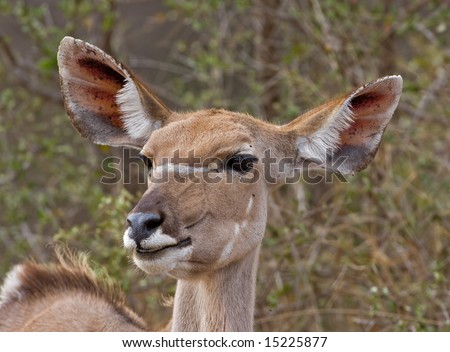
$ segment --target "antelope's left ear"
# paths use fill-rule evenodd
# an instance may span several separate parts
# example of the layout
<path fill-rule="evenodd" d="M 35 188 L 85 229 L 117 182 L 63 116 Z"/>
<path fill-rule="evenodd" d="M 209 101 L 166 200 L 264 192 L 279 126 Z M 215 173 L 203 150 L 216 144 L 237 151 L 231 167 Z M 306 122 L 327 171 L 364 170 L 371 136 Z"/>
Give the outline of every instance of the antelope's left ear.
<path fill-rule="evenodd" d="M 282 127 L 282 129 L 296 136 L 296 149 L 300 160 L 306 160 L 313 163 L 318 167 L 345 174 L 352 174 L 366 168 L 375 155 L 380 144 L 383 133 L 397 106 L 402 92 L 402 76 L 388 76 L 369 83 L 357 89 L 344 97 L 326 103 L 313 110 L 308 112 Z"/>

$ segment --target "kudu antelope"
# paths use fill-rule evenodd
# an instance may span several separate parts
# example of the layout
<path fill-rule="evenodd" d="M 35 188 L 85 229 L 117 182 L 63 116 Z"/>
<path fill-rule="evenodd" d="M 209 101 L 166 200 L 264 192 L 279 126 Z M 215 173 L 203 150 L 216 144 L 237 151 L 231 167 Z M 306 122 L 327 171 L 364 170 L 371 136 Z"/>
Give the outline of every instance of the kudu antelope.
<path fill-rule="evenodd" d="M 8 274 L 4 282 L 0 295 L 0 331 L 145 331 L 146 323 L 125 305 L 124 295 L 117 286 L 108 281 L 98 279 L 88 265 L 85 257 L 76 256 L 60 249 L 57 250 L 58 264 L 38 264 L 32 261 L 28 261 L 14 267 Z"/>
<path fill-rule="evenodd" d="M 268 195 L 272 189 L 303 169 L 323 169 L 342 174 L 352 174 L 365 168 L 373 158 L 379 146 L 383 133 L 397 106 L 401 94 L 402 80 L 400 76 L 388 76 L 369 83 L 340 98 L 328 102 L 282 126 L 277 126 L 254 118 L 248 115 L 219 109 L 182 113 L 172 111 L 124 66 L 98 48 L 77 39 L 67 37 L 62 40 L 58 54 L 62 91 L 67 111 L 73 126 L 85 137 L 94 143 L 137 148 L 149 170 L 148 189 L 127 218 L 127 226 L 123 237 L 124 245 L 139 268 L 150 274 L 166 273 L 178 279 L 174 303 L 171 331 L 250 331 L 253 327 L 255 284 L 258 256 L 266 224 Z"/>

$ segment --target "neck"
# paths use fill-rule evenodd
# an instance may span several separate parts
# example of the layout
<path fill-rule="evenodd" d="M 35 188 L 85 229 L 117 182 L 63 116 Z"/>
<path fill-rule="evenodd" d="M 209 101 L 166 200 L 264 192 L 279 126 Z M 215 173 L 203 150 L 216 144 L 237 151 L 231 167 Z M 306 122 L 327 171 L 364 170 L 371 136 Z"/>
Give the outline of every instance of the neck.
<path fill-rule="evenodd" d="M 225 267 L 195 279 L 187 280 L 178 280 L 175 297 L 172 327 L 172 331 L 252 331 L 255 293 L 256 273 L 259 251 L 259 246 L 242 260 L 232 263 Z"/>

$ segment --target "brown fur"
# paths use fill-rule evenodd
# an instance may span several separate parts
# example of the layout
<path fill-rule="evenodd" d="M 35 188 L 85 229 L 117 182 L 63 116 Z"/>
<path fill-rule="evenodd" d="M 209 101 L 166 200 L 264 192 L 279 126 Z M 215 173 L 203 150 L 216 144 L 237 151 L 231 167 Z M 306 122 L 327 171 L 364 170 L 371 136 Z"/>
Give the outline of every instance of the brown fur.
<path fill-rule="evenodd" d="M 18 283 L 12 292 L 3 292 L 5 297 L 0 306 L 0 331 L 141 331 L 145 331 L 145 323 L 133 312 L 126 306 L 123 294 L 118 286 L 107 280 L 100 280 L 89 267 L 86 259 L 80 256 L 75 256 L 67 252 L 58 251 L 58 264 L 39 264 L 32 261 L 28 261 L 15 268 Z"/>
<path fill-rule="evenodd" d="M 282 183 L 306 162 L 309 167 L 324 168 L 341 173 L 354 173 L 364 168 L 373 158 L 380 143 L 382 134 L 396 107 L 401 93 L 401 77 L 395 76 L 382 78 L 357 89 L 343 97 L 324 104 L 283 126 L 276 126 L 244 114 L 217 109 L 183 113 L 172 112 L 148 89 L 115 60 L 94 46 L 72 38 L 64 38 L 61 44 L 58 56 L 63 94 L 70 119 L 77 130 L 94 143 L 132 146 L 140 149 L 142 154 L 153 161 L 153 170 L 148 182 L 148 189 L 131 213 L 134 220 L 150 215 L 161 220 L 151 232 L 145 222 L 146 236 L 134 236 L 131 224 L 124 233 L 124 244 L 138 267 L 150 274 L 168 273 L 178 279 L 171 331 L 252 331 L 256 274 L 259 251 L 266 225 L 268 195 L 276 184 Z M 237 153 L 249 155 L 256 161 L 247 172 L 231 172 L 226 161 Z M 268 150 L 273 160 L 269 170 L 265 169 L 263 160 Z M 278 163 L 287 158 L 290 160 L 285 170 L 278 170 Z M 333 165 L 331 158 L 343 156 L 343 164 Z M 123 87 L 118 86 L 117 72 L 126 79 Z M 92 76 L 84 76 L 93 66 L 97 73 Z M 157 178 L 168 176 L 162 183 Z M 73 307 L 80 303 L 74 299 Z M 111 77 L 98 80 L 105 75 Z"/>
<path fill-rule="evenodd" d="M 137 146 L 153 163 L 153 173 L 148 182 L 148 189 L 131 213 L 142 214 L 160 214 L 164 220 L 149 240 L 170 245 L 190 241 L 189 247 L 177 249 L 170 248 L 147 256 L 136 250 L 136 244 L 126 231 L 123 241 L 138 266 L 149 274 L 168 273 L 178 279 L 171 330 L 179 331 L 247 331 L 252 329 L 256 273 L 260 245 L 264 234 L 267 212 L 267 198 L 273 186 L 282 182 L 302 160 L 310 160 L 309 164 L 335 171 L 353 173 L 365 167 L 372 159 L 380 142 L 381 136 L 397 104 L 401 90 L 401 78 L 387 77 L 364 86 L 343 97 L 324 104 L 284 126 L 275 126 L 245 114 L 218 109 L 211 109 L 184 113 L 170 112 L 159 99 L 139 81 L 126 85 L 117 98 L 121 105 L 122 119 L 133 124 L 116 133 L 122 137 L 111 136 L 96 126 L 92 126 L 92 120 L 101 125 L 96 116 L 72 116 L 72 120 L 80 121 L 75 126 L 93 142 L 111 144 L 142 134 L 145 126 L 145 135 Z M 75 40 L 76 46 L 67 45 L 74 39 L 66 39 L 61 43 L 59 64 L 62 72 L 62 89 L 69 107 L 73 99 L 90 100 L 90 93 L 86 91 L 76 98 L 65 87 L 77 73 L 71 61 L 65 60 L 89 45 Z M 250 173 L 231 175 L 224 165 L 235 153 L 246 153 L 258 159 Z M 290 169 L 279 171 L 275 162 L 269 169 L 274 180 L 269 183 L 262 161 L 268 149 L 276 163 L 285 158 L 291 158 Z M 122 72 L 124 67 L 97 48 L 90 46 L 102 62 Z M 326 148 L 331 148 L 335 156 L 346 156 L 347 160 L 335 169 L 328 163 Z M 180 171 L 169 170 L 169 165 L 191 167 L 189 174 L 198 179 L 182 179 Z M 261 176 L 254 182 L 244 182 L 256 175 Z M 158 182 L 158 176 L 168 176 L 164 182 Z"/>

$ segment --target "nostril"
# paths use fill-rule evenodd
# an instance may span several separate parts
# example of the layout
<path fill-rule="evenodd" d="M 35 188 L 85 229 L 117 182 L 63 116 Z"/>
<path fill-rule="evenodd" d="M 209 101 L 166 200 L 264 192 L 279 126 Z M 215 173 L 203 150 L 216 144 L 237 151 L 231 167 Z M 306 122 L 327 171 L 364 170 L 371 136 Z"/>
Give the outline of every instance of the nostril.
<path fill-rule="evenodd" d="M 156 213 L 148 213 L 150 214 L 146 214 L 145 227 L 147 231 L 150 231 L 156 228 L 161 225 L 164 220 L 163 221 L 163 217 Z"/>

